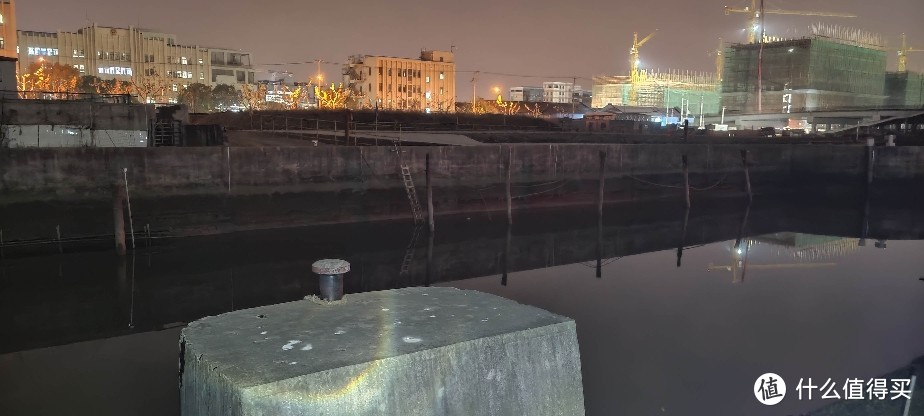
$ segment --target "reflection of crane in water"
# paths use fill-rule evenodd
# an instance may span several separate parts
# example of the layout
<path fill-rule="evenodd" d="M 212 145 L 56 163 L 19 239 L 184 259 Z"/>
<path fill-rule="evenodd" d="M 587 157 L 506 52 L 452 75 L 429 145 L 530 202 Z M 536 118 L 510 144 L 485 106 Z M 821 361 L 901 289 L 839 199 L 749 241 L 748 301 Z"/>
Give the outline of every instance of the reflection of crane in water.
<path fill-rule="evenodd" d="M 763 243 L 787 246 L 787 244 L 773 240 L 772 238 L 764 239 L 764 235 L 750 239 L 745 239 L 742 245 L 732 248 L 731 252 L 732 256 L 732 262 L 728 265 L 715 265 L 710 263 L 706 271 L 727 271 L 732 273 L 732 283 L 743 282 L 748 269 L 755 270 L 807 269 L 832 267 L 836 266 L 836 263 L 788 263 L 766 264 L 748 264 L 748 255 L 752 246 Z M 799 248 L 802 250 L 806 250 L 812 247 L 817 250 L 820 246 L 816 244 Z M 836 239 L 838 240 L 824 241 L 821 245 L 827 244 L 836 241 L 849 239 Z M 856 239 L 851 239 L 853 244 L 856 245 Z M 839 255 L 843 255 L 847 252 L 841 251 Z M 841 247 L 839 244 L 833 247 Z M 804 257 L 795 256 L 800 259 Z"/>

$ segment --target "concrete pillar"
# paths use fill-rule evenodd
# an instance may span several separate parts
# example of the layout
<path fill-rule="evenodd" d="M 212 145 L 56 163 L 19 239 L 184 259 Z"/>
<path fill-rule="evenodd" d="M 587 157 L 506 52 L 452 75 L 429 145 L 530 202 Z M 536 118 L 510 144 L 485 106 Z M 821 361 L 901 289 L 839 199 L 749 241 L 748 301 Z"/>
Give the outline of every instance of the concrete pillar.
<path fill-rule="evenodd" d="M 183 329 L 180 339 L 180 378 L 181 414 L 209 416 L 285 415 L 584 415 L 580 359 L 574 320 L 485 293 L 447 288 L 410 288 L 348 295 L 343 301 L 330 303 L 305 300 L 231 312 L 201 319 Z"/>

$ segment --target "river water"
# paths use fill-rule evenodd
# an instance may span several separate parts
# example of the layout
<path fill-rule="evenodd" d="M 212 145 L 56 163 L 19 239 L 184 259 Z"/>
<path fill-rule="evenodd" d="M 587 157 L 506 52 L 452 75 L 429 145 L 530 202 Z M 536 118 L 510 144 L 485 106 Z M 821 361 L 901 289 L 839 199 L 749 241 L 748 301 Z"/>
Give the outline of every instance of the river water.
<path fill-rule="evenodd" d="M 509 232 L 497 214 L 441 219 L 430 251 L 427 233 L 402 222 L 256 231 L 185 239 L 137 240 L 135 253 L 120 260 L 106 247 L 7 247 L 0 272 L 0 312 L 5 317 L 0 345 L 0 414 L 178 415 L 177 340 L 183 324 L 201 317 L 254 306 L 295 300 L 319 290 L 309 271 L 313 260 L 329 257 L 346 258 L 354 266 L 345 283 L 347 293 L 427 284 L 485 291 L 573 318 L 577 322 L 587 415 L 788 415 L 822 411 L 837 401 L 828 399 L 798 400 L 795 383 L 807 377 L 820 385 L 830 378 L 840 386 L 848 379 L 873 379 L 892 372 L 901 376 L 924 351 L 924 241 L 916 239 L 924 228 L 924 212 L 914 208 L 888 212 L 910 224 L 906 226 L 885 220 L 863 223 L 863 207 L 802 209 L 789 204 L 746 207 L 723 203 L 721 207 L 686 213 L 672 209 L 609 208 L 599 225 L 593 209 L 538 212 L 523 215 Z M 777 406 L 761 406 L 752 391 L 759 375 L 771 372 L 781 375 L 790 391 Z M 876 408 L 864 414 L 900 414 L 900 400 Z"/>

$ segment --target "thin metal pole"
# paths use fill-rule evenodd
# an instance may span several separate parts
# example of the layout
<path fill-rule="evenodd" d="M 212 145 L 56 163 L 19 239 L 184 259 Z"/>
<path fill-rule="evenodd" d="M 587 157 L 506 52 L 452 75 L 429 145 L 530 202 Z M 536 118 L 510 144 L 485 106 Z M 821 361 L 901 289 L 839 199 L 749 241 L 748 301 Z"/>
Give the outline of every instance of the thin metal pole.
<path fill-rule="evenodd" d="M 135 237 L 133 227 L 133 221 L 130 200 L 130 196 L 127 178 L 127 168 L 123 168 L 123 175 L 125 187 L 125 191 L 127 207 L 129 216 L 129 223 L 130 227 L 132 244 L 132 248 L 134 249 L 136 248 L 135 241 Z"/>
<path fill-rule="evenodd" d="M 680 239 L 677 250 L 677 261 L 676 265 L 678 268 L 681 267 L 681 260 L 683 253 L 683 249 L 685 244 L 685 240 L 687 232 L 690 212 L 689 206 L 685 211 L 684 221 L 683 222 L 681 238 Z"/>
<path fill-rule="evenodd" d="M 744 149 L 741 152 L 743 166 L 745 178 L 745 183 L 747 195 L 749 199 L 753 198 L 752 188 L 750 178 L 749 171 L 748 154 L 748 150 Z"/>
<path fill-rule="evenodd" d="M 512 156 L 512 147 L 508 147 L 508 157 L 506 161 L 506 194 L 507 210 L 508 224 L 512 224 L 512 206 L 511 183 L 511 178 Z"/>
<path fill-rule="evenodd" d="M 229 194 L 231 192 L 232 184 L 231 170 L 230 151 L 230 144 L 226 149 L 226 156 L 228 171 L 228 190 Z"/>
<path fill-rule="evenodd" d="M 116 184 L 115 194 L 113 198 L 113 214 L 114 224 L 115 246 L 118 255 L 125 255 L 126 251 L 124 225 L 124 220 L 123 203 L 124 193 L 121 184 Z"/>
<path fill-rule="evenodd" d="M 683 178 L 685 197 L 685 205 L 688 209 L 691 205 L 690 192 L 689 173 L 687 155 L 683 154 L 682 157 L 682 162 Z"/>
<path fill-rule="evenodd" d="M 602 219 L 604 200 L 605 172 L 605 168 L 607 152 L 605 151 L 600 151 L 599 154 L 600 164 L 599 169 L 598 192 L 598 214 Z"/>
<path fill-rule="evenodd" d="M 430 153 L 426 153 L 426 181 L 427 195 L 428 217 L 429 228 L 431 235 L 435 229 L 434 215 L 433 198 L 433 192 L 431 178 L 431 174 Z"/>
<path fill-rule="evenodd" d="M 56 225 L 56 231 L 59 253 L 63 253 L 63 249 L 61 239 L 60 225 Z"/>

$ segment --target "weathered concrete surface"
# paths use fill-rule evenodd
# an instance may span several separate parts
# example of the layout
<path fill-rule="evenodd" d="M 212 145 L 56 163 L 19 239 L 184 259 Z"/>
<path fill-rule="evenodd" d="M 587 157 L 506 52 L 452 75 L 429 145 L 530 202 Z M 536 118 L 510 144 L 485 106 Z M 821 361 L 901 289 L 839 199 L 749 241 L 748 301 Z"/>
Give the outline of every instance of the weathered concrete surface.
<path fill-rule="evenodd" d="M 186 415 L 584 415 L 580 360 L 574 322 L 570 319 L 488 294 L 447 288 L 411 288 L 347 296 L 343 301 L 331 304 L 306 300 L 233 312 L 196 321 L 183 330 L 181 337 L 181 410 Z"/>
<path fill-rule="evenodd" d="M 147 131 L 148 127 L 148 120 L 152 117 L 154 110 L 153 105 L 135 104 L 122 104 L 74 100 L 20 100 L 4 100 L 0 106 L 0 119 L 3 125 L 59 125 L 84 126 L 88 128 L 104 130 L 124 130 Z"/>

